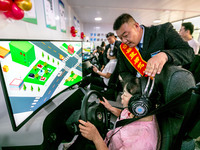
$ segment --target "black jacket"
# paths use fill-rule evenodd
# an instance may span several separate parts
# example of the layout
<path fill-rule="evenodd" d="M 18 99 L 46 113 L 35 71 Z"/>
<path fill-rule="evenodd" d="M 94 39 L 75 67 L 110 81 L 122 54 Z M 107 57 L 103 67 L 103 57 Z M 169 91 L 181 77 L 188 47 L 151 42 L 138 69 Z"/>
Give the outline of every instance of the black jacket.
<path fill-rule="evenodd" d="M 144 25 L 145 31 L 144 35 L 143 48 L 141 52 L 141 55 L 144 60 L 147 61 L 151 58 L 151 54 L 158 51 L 161 51 L 166 53 L 170 59 L 170 62 L 167 62 L 176 65 L 184 65 L 190 63 L 194 57 L 194 53 L 193 49 L 189 46 L 187 42 L 183 41 L 179 34 L 174 30 L 172 24 L 170 23 L 166 23 L 161 25 L 156 26 L 146 27 Z M 129 62 L 120 50 L 119 51 L 118 55 L 119 69 L 119 73 L 122 78 L 123 79 L 126 75 L 130 75 L 131 74 L 135 76 L 137 72 L 134 68 Z"/>
<path fill-rule="evenodd" d="M 109 59 L 107 57 L 107 52 L 110 47 L 110 44 L 106 45 L 103 55 L 104 65 L 104 66 L 108 63 Z M 114 44 L 114 47 L 115 45 L 118 49 L 119 52 L 120 50 L 121 41 L 117 41 L 117 39 Z"/>

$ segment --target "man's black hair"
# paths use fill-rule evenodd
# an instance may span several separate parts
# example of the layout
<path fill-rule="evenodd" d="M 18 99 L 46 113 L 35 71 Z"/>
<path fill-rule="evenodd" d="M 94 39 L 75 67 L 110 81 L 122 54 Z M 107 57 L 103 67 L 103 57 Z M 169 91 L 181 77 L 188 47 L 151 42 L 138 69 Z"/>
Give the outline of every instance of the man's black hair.
<path fill-rule="evenodd" d="M 190 22 L 185 22 L 183 23 L 182 24 L 182 25 L 185 29 L 185 31 L 189 30 L 191 35 L 193 34 L 194 29 L 194 25 Z"/>
<path fill-rule="evenodd" d="M 107 34 L 106 33 L 106 38 L 111 37 L 109 36 L 114 36 L 114 33 L 110 32 Z"/>
<path fill-rule="evenodd" d="M 123 13 L 125 14 L 120 15 L 115 21 L 113 25 L 113 30 L 118 30 L 124 23 L 128 23 L 130 20 L 131 18 L 134 22 L 135 21 L 133 17 L 129 14 Z"/>

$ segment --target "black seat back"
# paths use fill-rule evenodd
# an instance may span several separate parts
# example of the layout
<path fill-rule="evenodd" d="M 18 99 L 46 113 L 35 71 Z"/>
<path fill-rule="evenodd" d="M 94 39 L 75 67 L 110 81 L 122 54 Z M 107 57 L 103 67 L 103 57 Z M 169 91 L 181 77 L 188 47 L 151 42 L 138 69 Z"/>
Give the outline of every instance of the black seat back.
<path fill-rule="evenodd" d="M 189 68 L 189 72 L 190 71 L 193 73 L 196 83 L 200 82 L 200 54 L 196 55 L 195 56 L 195 57 L 191 64 Z"/>
<path fill-rule="evenodd" d="M 195 55 L 195 57 L 191 64 L 189 68 L 189 72 L 190 70 L 193 74 L 200 63 L 200 54 L 196 54 L 198 55 Z"/>
<path fill-rule="evenodd" d="M 191 88 L 195 86 L 195 81 L 193 76 L 191 72 L 178 66 L 169 66 L 165 65 L 160 75 L 156 75 L 156 83 L 161 94 L 161 99 L 160 99 L 162 103 L 166 103 L 180 96 Z M 161 150 L 171 150 L 177 136 L 181 127 L 184 118 L 184 114 L 186 113 L 189 102 L 190 95 L 187 96 L 181 97 L 181 99 L 185 99 L 189 101 L 188 102 L 178 106 L 176 108 L 172 109 L 170 107 L 169 111 L 159 114 L 157 116 L 158 121 L 161 133 Z M 187 93 L 190 94 L 192 93 Z"/>
<path fill-rule="evenodd" d="M 180 149 L 182 144 L 183 147 L 184 140 L 187 141 L 185 140 L 192 139 L 190 140 L 191 142 L 194 138 L 195 139 L 200 136 L 200 100 L 200 83 L 193 88 L 192 87 L 190 99 L 189 101 L 188 108 L 184 116 L 184 119 L 182 123 L 181 127 L 177 136 L 175 142 L 173 149 Z M 189 145 L 185 145 L 189 148 L 191 149 L 192 147 L 191 143 L 190 145 L 189 143 L 190 147 L 187 146 Z M 192 142 L 193 144 L 194 145 L 194 142 Z M 187 143 L 189 142 L 184 142 Z M 194 146 L 193 147 L 194 150 Z"/>
<path fill-rule="evenodd" d="M 191 107 L 189 108 L 193 108 L 192 107 L 194 108 L 189 110 L 192 110 L 191 115 L 192 117 L 189 118 L 188 124 L 189 124 L 187 128 L 187 135 L 192 138 L 196 138 L 200 136 L 200 108 L 199 110 L 200 106 L 200 82 L 199 82 L 196 87 L 196 89 L 192 92 L 191 103 Z"/>

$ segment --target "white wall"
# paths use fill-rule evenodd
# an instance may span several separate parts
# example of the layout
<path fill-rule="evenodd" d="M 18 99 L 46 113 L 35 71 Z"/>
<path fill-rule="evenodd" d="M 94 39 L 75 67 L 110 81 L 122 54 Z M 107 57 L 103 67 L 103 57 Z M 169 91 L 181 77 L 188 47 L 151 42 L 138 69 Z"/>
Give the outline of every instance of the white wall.
<path fill-rule="evenodd" d="M 104 35 L 105 35 L 109 32 L 113 32 L 116 36 L 116 32 L 114 31 L 113 30 L 113 24 L 97 24 L 99 23 L 95 24 L 89 24 L 85 23 L 84 26 L 84 32 L 86 36 L 85 39 L 86 42 L 87 40 L 90 41 L 90 33 L 104 33 Z M 96 46 L 100 46 L 101 45 L 101 41 L 97 42 L 94 42 L 95 46 L 96 48 Z M 106 41 L 105 41 L 107 45 L 108 43 L 107 39 Z M 103 37 L 105 38 L 107 37 Z"/>
<path fill-rule="evenodd" d="M 73 24 L 73 17 L 75 16 L 79 19 L 79 18 L 78 17 L 67 3 L 68 2 L 64 1 L 63 2 L 65 6 L 66 18 L 66 23 L 67 29 L 66 33 L 61 32 L 60 30 L 60 26 L 59 19 L 56 20 L 56 25 L 57 29 L 56 30 L 50 29 L 46 27 L 45 16 L 44 8 L 44 4 L 43 0 L 34 0 L 36 12 L 37 20 L 37 25 L 20 20 L 6 19 L 2 13 L 0 15 L 0 39 L 30 39 L 51 40 L 81 40 L 80 37 L 72 37 L 70 31 L 70 29 Z M 55 0 L 55 17 L 57 18 L 59 15 L 58 4 L 58 0 Z M 79 20 L 81 32 L 82 32 L 83 26 L 81 22 Z"/>
<path fill-rule="evenodd" d="M 83 29 L 86 36 L 87 37 L 83 40 L 88 41 L 86 40 L 90 41 L 90 33 L 102 33 L 107 34 L 109 32 L 113 32 L 116 36 L 116 32 L 114 31 L 113 30 L 113 24 L 105 24 L 97 23 L 93 24 L 87 23 L 85 23 L 83 24 L 84 28 Z M 200 42 L 200 23 L 199 25 L 200 20 L 200 16 L 196 16 L 198 17 L 188 18 L 190 19 L 185 19 L 184 22 L 192 22 L 194 26 L 195 29 L 193 35 L 194 39 L 195 39 Z M 179 21 L 177 21 L 172 23 L 174 27 L 177 30 L 175 31 L 179 31 L 181 27 L 181 22 L 182 24 L 183 20 Z M 101 44 L 101 40 L 100 42 L 94 42 L 95 46 L 95 47 L 100 45 Z M 106 43 L 107 44 L 108 44 L 107 40 Z M 119 38 L 118 40 L 120 40 Z"/>

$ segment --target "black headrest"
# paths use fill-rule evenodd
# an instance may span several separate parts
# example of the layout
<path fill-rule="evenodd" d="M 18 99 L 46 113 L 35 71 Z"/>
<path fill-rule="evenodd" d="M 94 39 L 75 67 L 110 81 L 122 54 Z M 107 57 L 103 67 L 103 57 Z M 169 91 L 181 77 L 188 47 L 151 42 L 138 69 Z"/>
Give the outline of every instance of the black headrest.
<path fill-rule="evenodd" d="M 155 80 L 160 92 L 163 100 L 164 100 L 164 103 L 168 102 L 173 99 L 179 96 L 185 92 L 189 89 L 195 86 L 195 81 L 193 76 L 191 72 L 179 66 L 173 66 L 165 65 L 162 70 L 161 73 L 162 74 L 156 75 Z"/>

